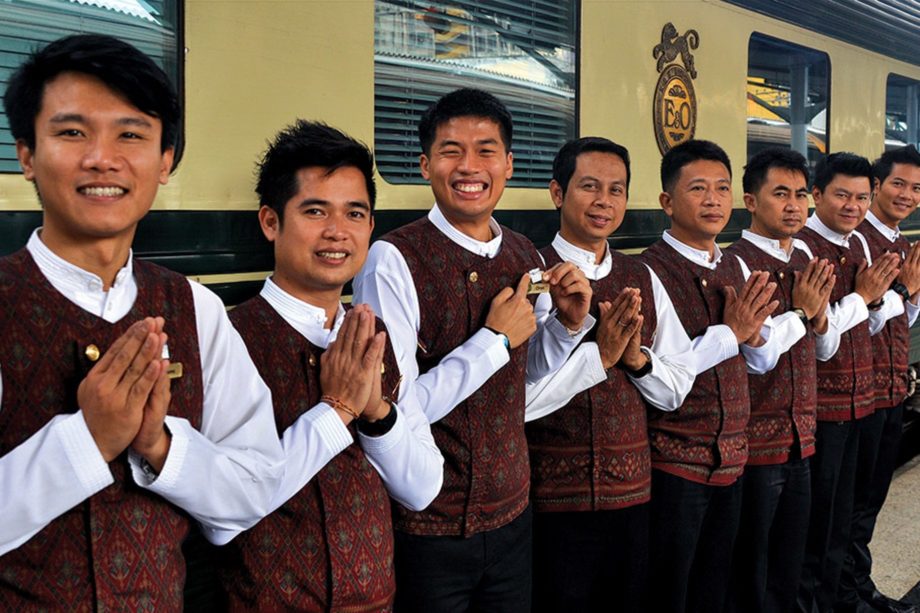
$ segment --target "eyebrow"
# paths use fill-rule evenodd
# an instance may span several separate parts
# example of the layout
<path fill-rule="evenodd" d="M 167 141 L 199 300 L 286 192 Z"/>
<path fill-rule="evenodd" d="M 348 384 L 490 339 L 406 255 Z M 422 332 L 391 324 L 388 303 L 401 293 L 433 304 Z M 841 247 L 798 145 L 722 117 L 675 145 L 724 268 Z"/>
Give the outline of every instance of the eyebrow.
<path fill-rule="evenodd" d="M 298 207 L 317 206 L 331 206 L 332 204 L 330 201 L 317 198 L 308 198 L 299 203 Z M 370 206 L 368 202 L 357 200 L 347 201 L 347 206 L 354 209 L 355 208 L 370 211 Z"/>
<path fill-rule="evenodd" d="M 87 123 L 85 116 L 79 113 L 59 113 L 51 117 L 49 121 L 53 124 L 70 123 Z M 150 128 L 153 125 L 149 121 L 142 117 L 123 117 L 116 121 L 116 125 L 127 126 L 134 126 Z"/>

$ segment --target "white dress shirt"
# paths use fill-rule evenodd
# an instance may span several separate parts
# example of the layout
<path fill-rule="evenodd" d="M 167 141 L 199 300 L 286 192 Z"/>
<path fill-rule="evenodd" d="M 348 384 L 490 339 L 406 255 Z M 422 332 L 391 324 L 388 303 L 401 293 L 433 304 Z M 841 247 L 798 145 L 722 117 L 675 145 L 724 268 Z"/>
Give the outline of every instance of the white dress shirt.
<path fill-rule="evenodd" d="M 871 335 L 873 326 L 872 315 L 869 311 L 863 298 L 855 292 L 851 292 L 835 303 L 830 305 L 830 309 L 828 317 L 829 325 L 835 327 L 840 336 L 865 320 L 870 319 L 869 325 Z M 867 262 L 871 265 L 871 256 L 864 238 L 855 230 L 847 235 L 837 233 L 826 226 L 814 212 L 806 222 L 806 226 L 831 243 L 846 248 L 850 248 L 850 238 L 855 237 L 862 246 Z M 903 302 L 899 295 L 889 290 L 885 296 L 885 303 L 898 302 Z M 803 241 L 800 247 L 812 258 L 813 254 L 807 245 Z M 875 332 L 881 329 L 888 317 L 885 317 Z M 879 309 L 874 317 L 878 321 L 878 314 L 883 309 Z M 889 298 L 889 293 L 894 296 Z"/>
<path fill-rule="evenodd" d="M 776 334 L 782 353 L 786 352 L 805 335 L 806 329 L 800 318 L 790 311 L 773 317 Z M 790 262 L 796 248 L 806 254 L 810 254 L 806 244 L 797 239 L 793 239 L 791 251 L 787 252 L 781 246 L 778 240 L 768 238 L 747 230 L 742 230 L 742 238 L 747 240 L 768 255 L 787 264 Z M 824 334 L 815 333 L 815 347 L 816 359 L 820 361 L 827 361 L 834 355 L 839 347 L 840 335 L 834 326 L 828 325 L 827 329 Z M 747 264 L 739 257 L 742 267 L 748 269 Z M 825 312 L 830 317 L 830 305 Z"/>
<path fill-rule="evenodd" d="M 358 440 L 368 459 L 378 472 L 389 494 L 403 505 L 414 510 L 421 510 L 433 500 L 440 490 L 443 477 L 443 458 L 433 439 L 429 425 L 417 403 L 411 382 L 404 380 L 400 386 L 396 420 L 391 429 L 381 436 L 367 436 L 359 432 Z M 296 494 L 334 457 L 353 443 L 353 437 L 334 409 L 324 401 L 302 414 L 284 431 L 281 441 L 286 459 L 284 476 L 271 504 L 272 512 Z M 315 346 L 324 349 L 336 338 L 346 312 L 340 303 L 332 328 L 327 330 L 325 310 L 305 302 L 284 291 L 269 278 L 265 282 L 260 295 L 288 324 Z"/>
<path fill-rule="evenodd" d="M 651 371 L 639 379 L 626 374 L 646 400 L 655 407 L 668 411 L 678 409 L 693 386 L 696 365 L 689 339 L 676 313 L 669 297 L 656 274 L 649 268 L 652 291 L 652 302 L 656 312 L 657 323 L 651 347 L 645 347 L 652 365 Z M 598 345 L 594 341 L 581 344 L 558 371 L 527 387 L 526 421 L 531 421 L 545 416 L 568 403 L 575 395 L 607 379 L 607 375 L 602 364 Z M 577 265 L 589 280 L 596 281 L 606 278 L 612 271 L 612 258 L 609 248 L 601 263 L 597 264 L 594 252 L 582 249 L 570 243 L 557 233 L 552 245 L 562 259 Z"/>
<path fill-rule="evenodd" d="M 269 390 L 261 380 L 239 335 L 230 323 L 220 298 L 202 286 L 190 281 L 196 316 L 204 393 L 201 429 L 196 431 L 187 420 L 167 415 L 165 423 L 172 436 L 168 454 L 160 475 L 151 481 L 143 472 L 139 455 L 128 452 L 133 477 L 138 485 L 160 495 L 186 511 L 202 524 L 204 536 L 216 544 L 226 543 L 234 534 L 255 524 L 265 514 L 283 472 L 283 456 L 274 421 Z M 63 513 L 115 482 L 112 475 L 79 410 L 57 416 L 32 436 L 0 459 L 0 555 L 18 547 Z M 26 246 L 41 271 L 54 288 L 79 307 L 113 324 L 130 312 L 137 294 L 131 255 L 107 293 L 100 278 L 69 263 L 50 251 L 41 241 L 36 230 Z"/>
<path fill-rule="evenodd" d="M 913 326 L 920 312 L 920 307 L 911 300 L 905 301 L 896 292 L 890 291 L 885 294 L 885 300 L 887 304 L 890 294 L 894 295 L 892 309 L 885 314 L 891 313 L 882 323 L 893 317 L 900 315 L 897 311 L 897 305 L 903 303 L 903 309 L 906 309 L 908 317 L 908 327 Z M 892 229 L 879 220 L 871 211 L 867 211 L 866 218 L 873 227 L 888 240 L 893 244 L 901 235 L 899 228 Z M 878 311 L 882 311 L 887 306 L 883 304 L 883 308 Z"/>
<path fill-rule="evenodd" d="M 780 347 L 773 334 L 774 323 L 772 317 L 768 316 L 761 328 L 760 333 L 765 342 L 759 347 L 753 347 L 745 343 L 739 345 L 734 333 L 729 326 L 722 324 L 709 325 L 706 332 L 692 340 L 693 354 L 696 359 L 696 374 L 701 373 L 737 355 L 740 350 L 745 360 L 748 372 L 752 374 L 763 374 L 774 368 L 781 354 Z M 681 255 L 696 265 L 715 270 L 722 259 L 722 252 L 718 245 L 714 245 L 712 258 L 708 251 L 696 249 L 674 238 L 666 229 L 663 234 L 663 240 Z M 750 273 L 744 263 L 739 261 L 743 273 L 746 279 Z"/>
<path fill-rule="evenodd" d="M 371 246 L 366 263 L 353 282 L 355 303 L 368 303 L 386 324 L 400 370 L 405 378 L 416 381 L 416 391 L 420 405 L 430 423 L 438 421 L 480 387 L 511 358 L 499 335 L 482 328 L 443 358 L 438 365 L 421 375 L 416 360 L 416 352 L 421 319 L 418 299 L 411 273 L 403 256 L 395 246 L 380 239 Z M 594 325 L 594 318 L 588 316 L 577 334 L 571 335 L 555 317 L 550 296 L 546 294 L 539 294 L 534 308 L 538 329 L 529 341 L 526 381 L 536 381 L 559 368 L 584 335 Z M 491 218 L 490 226 L 494 238 L 487 242 L 478 241 L 462 233 L 450 224 L 435 203 L 428 215 L 429 221 L 452 242 L 472 253 L 493 259 L 501 249 L 502 236 L 499 224 Z"/>

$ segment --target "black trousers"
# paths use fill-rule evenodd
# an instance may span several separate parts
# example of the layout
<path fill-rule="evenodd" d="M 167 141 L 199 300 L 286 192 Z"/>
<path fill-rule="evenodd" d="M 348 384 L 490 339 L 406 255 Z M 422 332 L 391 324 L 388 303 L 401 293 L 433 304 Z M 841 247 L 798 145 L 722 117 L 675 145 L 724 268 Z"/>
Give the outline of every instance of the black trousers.
<path fill-rule="evenodd" d="M 522 514 L 504 526 L 466 538 L 451 536 L 418 536 L 395 531 L 395 563 L 397 587 L 395 612 L 442 613 L 480 612 L 511 613 L 529 613 L 531 609 L 532 529 L 532 513 L 529 506 Z"/>
<path fill-rule="evenodd" d="M 736 613 L 787 613 L 794 608 L 804 557 L 811 501 L 811 479 L 809 459 L 795 458 L 783 464 L 746 467 L 743 477 L 743 497 L 740 523 L 732 566 L 733 577 L 727 610 Z"/>
<path fill-rule="evenodd" d="M 649 503 L 617 510 L 586 512 L 538 512 L 534 514 L 534 584 L 533 609 L 535 613 L 613 612 L 646 613 L 645 603 L 648 575 Z"/>
<path fill-rule="evenodd" d="M 649 610 L 658 613 L 677 613 L 692 612 L 709 613 L 721 611 L 725 604 L 731 573 L 732 552 L 739 523 L 742 495 L 742 484 L 740 480 L 729 486 L 716 486 L 700 484 L 653 469 L 650 523 Z"/>
<path fill-rule="evenodd" d="M 851 542 L 841 578 L 841 589 L 840 600 L 845 603 L 854 603 L 859 595 L 864 601 L 876 589 L 871 577 L 872 558 L 869 547 L 878 515 L 885 501 L 897 462 L 903 424 L 903 403 L 891 408 L 878 410 L 871 416 L 861 421 L 859 455 L 854 497 L 854 505 L 851 529 Z"/>
<path fill-rule="evenodd" d="M 798 610 L 805 613 L 831 613 L 836 600 L 840 576 L 849 545 L 855 475 L 858 452 L 858 422 L 851 421 L 837 422 L 818 421 L 816 435 L 816 454 L 811 458 L 812 492 L 812 502 L 805 557 L 798 597 Z"/>

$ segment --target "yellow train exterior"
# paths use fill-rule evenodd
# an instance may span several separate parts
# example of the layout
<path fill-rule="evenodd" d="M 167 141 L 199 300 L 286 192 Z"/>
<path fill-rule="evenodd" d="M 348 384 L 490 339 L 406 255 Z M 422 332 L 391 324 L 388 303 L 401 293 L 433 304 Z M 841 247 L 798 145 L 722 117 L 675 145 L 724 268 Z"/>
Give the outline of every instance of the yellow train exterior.
<path fill-rule="evenodd" d="M 186 153 L 181 166 L 157 197 L 156 212 L 211 212 L 254 211 L 253 164 L 269 137 L 296 117 L 324 120 L 373 145 L 375 137 L 375 0 L 252 0 L 248 1 L 186 0 L 181 6 Z M 831 150 L 850 150 L 874 159 L 885 146 L 886 79 L 891 72 L 920 82 L 920 67 L 720 0 L 689 0 L 664 2 L 583 0 L 576 8 L 577 134 L 607 136 L 628 147 L 633 157 L 633 181 L 630 193 L 630 215 L 658 208 L 660 154 L 653 127 L 655 94 L 659 73 L 652 51 L 661 38 L 663 26 L 671 22 L 680 33 L 695 29 L 699 42 L 693 53 L 697 76 L 693 81 L 697 102 L 695 136 L 715 141 L 726 149 L 736 166 L 735 201 L 741 207 L 740 169 L 747 158 L 749 43 L 754 33 L 826 53 L 832 70 L 829 96 L 832 111 L 826 126 Z M 220 216 L 190 216 L 187 243 L 172 245 L 182 272 L 221 287 L 259 279 L 268 272 L 263 259 L 249 271 L 239 261 L 222 271 L 219 256 L 196 270 L 196 250 L 219 225 Z M 392 184 L 379 176 L 379 213 L 426 210 L 431 204 L 431 192 L 424 185 Z M 0 213 L 38 210 L 34 190 L 18 174 L 0 174 Z M 499 208 L 505 213 L 553 211 L 546 187 L 508 188 Z M 169 236 L 147 236 L 143 244 L 156 253 L 158 241 L 169 242 Z M 614 243 L 621 248 L 638 249 L 644 241 L 630 241 L 628 235 Z M 233 236 L 218 251 L 233 260 Z M 643 226 L 646 239 L 663 228 Z M 552 224 L 554 217 L 547 216 L 540 223 Z M 2 245 L 5 253 L 16 246 Z"/>

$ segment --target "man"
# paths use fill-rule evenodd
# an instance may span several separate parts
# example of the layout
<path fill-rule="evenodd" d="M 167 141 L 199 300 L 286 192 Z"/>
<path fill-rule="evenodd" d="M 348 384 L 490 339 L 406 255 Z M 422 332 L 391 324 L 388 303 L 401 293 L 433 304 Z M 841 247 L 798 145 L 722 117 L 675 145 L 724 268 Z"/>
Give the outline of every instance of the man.
<path fill-rule="evenodd" d="M 527 433 L 531 464 L 531 498 L 534 509 L 534 611 L 607 611 L 614 600 L 618 611 L 644 612 L 647 586 L 648 523 L 651 477 L 645 401 L 667 411 L 678 407 L 692 386 L 695 366 L 689 362 L 690 342 L 658 277 L 639 261 L 609 249 L 607 239 L 622 223 L 626 210 L 630 177 L 630 159 L 627 149 L 605 138 L 587 137 L 567 142 L 555 156 L 550 194 L 560 213 L 560 229 L 551 246 L 541 251 L 547 264 L 567 261 L 577 265 L 592 283 L 592 314 L 600 319 L 595 337 L 579 346 L 562 369 L 528 391 Z M 545 399 L 561 394 L 571 398 L 563 409 L 545 418 L 543 414 L 558 405 Z M 644 297 L 646 310 L 639 312 Z"/>
<path fill-rule="evenodd" d="M 511 150 L 512 124 L 509 112 L 497 98 L 483 91 L 466 89 L 447 94 L 426 111 L 419 125 L 421 174 L 431 185 L 436 202 L 428 216 L 388 234 L 371 247 L 367 263 L 355 279 L 355 300 L 368 303 L 386 322 L 402 374 L 417 382 L 420 401 L 445 460 L 444 484 L 440 494 L 424 513 L 396 507 L 397 611 L 472 610 L 530 611 L 531 521 L 528 507 L 529 469 L 524 429 L 525 379 L 536 380 L 557 369 L 594 321 L 588 316 L 590 285 L 571 263 L 552 267 L 541 275 L 553 295 L 540 294 L 533 306 L 528 298 L 529 271 L 545 267 L 529 240 L 497 224 L 491 216 L 513 171 Z"/>
<path fill-rule="evenodd" d="M 808 163 L 800 153 L 784 148 L 767 148 L 751 158 L 743 174 L 744 203 L 751 216 L 751 225 L 725 253 L 737 256 L 747 267 L 767 272 L 778 288 L 774 295 L 782 315 L 774 316 L 775 329 L 784 350 L 775 368 L 764 374 L 749 375 L 751 415 L 746 430 L 749 449 L 748 460 L 744 470 L 741 518 L 732 566 L 733 576 L 729 610 L 741 613 L 784 612 L 793 610 L 804 553 L 811 497 L 809 459 L 814 452 L 816 398 L 815 377 L 816 360 L 827 360 L 835 351 L 840 337 L 827 321 L 828 300 L 834 284 L 833 265 L 824 260 L 810 259 L 792 238 L 804 226 L 808 212 Z"/>
<path fill-rule="evenodd" d="M 821 160 L 816 167 L 812 194 L 816 210 L 798 236 L 810 254 L 834 264 L 835 283 L 830 300 L 832 306 L 830 322 L 840 333 L 840 347 L 831 359 L 818 363 L 816 372 L 817 396 L 816 454 L 811 458 L 812 502 L 805 558 L 798 596 L 798 610 L 823 612 L 834 610 L 841 570 L 848 547 L 859 438 L 857 422 L 872 413 L 875 395 L 869 318 L 878 316 L 884 304 L 883 295 L 898 274 L 898 256 L 886 254 L 872 262 L 861 235 L 855 231 L 865 216 L 871 198 L 871 166 L 865 158 L 848 153 L 834 153 Z M 877 314 L 868 314 L 867 308 Z"/>
<path fill-rule="evenodd" d="M 777 344 L 766 320 L 778 304 L 770 299 L 776 287 L 763 272 L 749 273 L 736 258 L 723 256 L 715 241 L 731 215 L 731 167 L 726 153 L 712 142 L 692 140 L 673 148 L 662 158 L 660 204 L 671 220 L 671 228 L 641 256 L 661 280 L 689 337 L 693 338 L 696 379 L 682 406 L 675 412 L 654 411 L 648 415 L 652 468 L 652 495 L 650 523 L 650 575 L 653 579 L 649 609 L 657 611 L 721 611 L 728 589 L 731 551 L 737 529 L 741 497 L 740 477 L 747 459 L 746 426 L 749 413 L 747 370 L 762 373 L 773 367 L 778 359 Z"/>
<path fill-rule="evenodd" d="M 858 228 L 868 245 L 871 258 L 876 259 L 889 252 L 897 254 L 901 267 L 898 279 L 892 286 L 895 291 L 886 293 L 884 309 L 888 317 L 880 329 L 872 328 L 873 357 L 876 391 L 873 414 L 861 420 L 850 549 L 841 579 L 841 601 L 853 609 L 860 599 L 880 611 L 912 611 L 918 608 L 888 598 L 877 590 L 871 578 L 871 555 L 868 547 L 878 514 L 884 502 L 896 464 L 902 430 L 903 402 L 907 393 L 907 373 L 909 346 L 909 328 L 917 318 L 920 293 L 920 247 L 912 246 L 899 232 L 898 225 L 914 211 L 920 202 L 920 154 L 912 145 L 884 152 L 873 165 L 873 199 L 865 218 Z"/>
<path fill-rule="evenodd" d="M 138 222 L 152 206 L 159 184 L 165 184 L 181 153 L 176 147 L 181 110 L 169 79 L 147 56 L 121 41 L 106 36 L 73 36 L 56 41 L 33 55 L 12 77 L 4 101 L 25 179 L 33 182 L 42 205 L 42 227 L 32 235 L 26 248 L 0 260 L 0 331 L 8 349 L 0 358 L 3 406 L 0 410 L 0 516 L 0 607 L 10 610 L 29 608 L 81 610 L 181 610 L 185 567 L 180 547 L 188 529 L 188 515 L 200 522 L 208 539 L 221 544 L 263 516 L 280 477 L 283 456 L 274 429 L 269 395 L 217 296 L 177 274 L 132 258 L 131 245 Z"/>
<path fill-rule="evenodd" d="M 275 401 L 274 410 L 287 461 L 283 483 L 272 503 L 272 513 L 230 545 L 237 557 L 224 577 L 232 610 L 275 609 L 374 611 L 390 610 L 395 590 L 392 555 L 392 525 L 387 491 L 409 509 L 422 510 L 440 490 L 443 460 L 407 382 L 400 385 L 399 371 L 381 325 L 375 334 L 374 313 L 364 304 L 346 311 L 340 301 L 342 288 L 365 262 L 372 230 L 375 195 L 372 154 L 361 143 L 326 125 L 299 121 L 278 135 L 260 162 L 257 189 L 261 204 L 259 217 L 263 233 L 274 245 L 275 269 L 259 294 L 230 313 Z M 400 393 L 400 407 L 393 405 L 397 389 Z"/>

